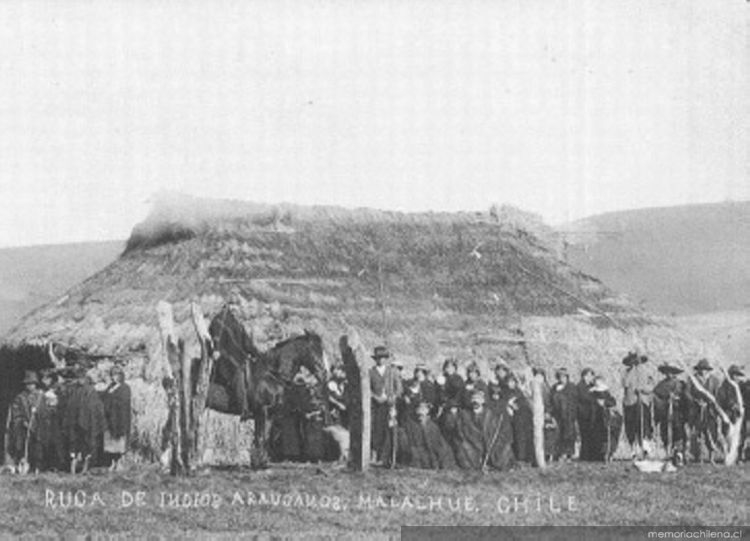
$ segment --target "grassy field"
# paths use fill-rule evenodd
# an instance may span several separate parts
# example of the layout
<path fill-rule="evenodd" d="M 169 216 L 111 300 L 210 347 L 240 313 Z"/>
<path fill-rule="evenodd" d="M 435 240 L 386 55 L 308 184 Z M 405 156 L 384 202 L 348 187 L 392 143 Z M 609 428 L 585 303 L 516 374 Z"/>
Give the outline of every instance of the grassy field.
<path fill-rule="evenodd" d="M 750 309 L 732 311 L 704 313 L 682 316 L 674 318 L 674 322 L 682 329 L 701 340 L 718 344 L 728 362 L 747 366 L 748 356 L 747 352 L 750 351 Z"/>
<path fill-rule="evenodd" d="M 188 478 L 169 478 L 150 466 L 114 474 L 96 471 L 82 476 L 51 474 L 0 477 L 0 534 L 69 534 L 199 536 L 216 532 L 233 539 L 239 535 L 307 537 L 363 533 L 370 537 L 397 537 L 401 525 L 747 525 L 749 517 L 747 488 L 750 484 L 750 466 L 691 465 L 673 474 L 647 474 L 636 471 L 628 461 L 609 464 L 572 464 L 551 466 L 543 471 L 522 466 L 510 472 L 491 474 L 374 469 L 366 474 L 352 474 L 331 466 L 276 465 L 273 469 L 257 473 L 244 468 L 216 469 Z"/>

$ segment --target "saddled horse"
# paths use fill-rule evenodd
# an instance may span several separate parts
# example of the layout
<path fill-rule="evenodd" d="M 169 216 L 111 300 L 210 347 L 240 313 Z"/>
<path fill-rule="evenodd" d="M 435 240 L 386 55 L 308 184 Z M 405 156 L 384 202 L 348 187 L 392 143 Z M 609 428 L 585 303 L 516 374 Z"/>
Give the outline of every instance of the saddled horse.
<path fill-rule="evenodd" d="M 302 335 L 294 336 L 277 344 L 266 352 L 259 351 L 242 325 L 226 305 L 212 320 L 208 330 L 213 342 L 214 367 L 210 378 L 211 386 L 207 407 L 226 413 L 240 415 L 242 420 L 253 419 L 255 424 L 253 462 L 256 467 L 263 467 L 267 461 L 268 424 L 269 415 L 282 404 L 285 388 L 290 385 L 296 373 L 304 366 L 323 384 L 328 378 L 328 370 L 320 336 L 307 330 Z"/>

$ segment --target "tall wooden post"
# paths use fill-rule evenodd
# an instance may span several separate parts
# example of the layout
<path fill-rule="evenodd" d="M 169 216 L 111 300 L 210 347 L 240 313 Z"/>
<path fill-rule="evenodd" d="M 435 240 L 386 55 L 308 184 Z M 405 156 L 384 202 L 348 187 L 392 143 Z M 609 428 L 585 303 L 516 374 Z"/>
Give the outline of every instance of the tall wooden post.
<path fill-rule="evenodd" d="M 540 468 L 546 467 L 544 433 L 544 420 L 543 383 L 543 376 L 539 373 L 532 375 L 531 384 L 531 400 L 533 427 L 533 441 L 536 464 Z"/>
<path fill-rule="evenodd" d="M 166 374 L 163 383 L 167 393 L 169 413 L 168 424 L 170 428 L 170 442 L 171 448 L 170 475 L 181 475 L 187 472 L 182 449 L 182 427 L 183 423 L 181 411 L 181 392 L 182 369 L 184 354 L 184 343 L 180 340 L 175 343 L 175 336 L 172 306 L 165 301 L 160 301 L 157 306 L 157 313 L 164 351 L 165 369 Z"/>
<path fill-rule="evenodd" d="M 371 413 L 369 372 L 365 360 L 366 356 L 360 343 L 358 335 L 352 328 L 348 334 L 341 337 L 339 343 L 348 385 L 350 391 L 347 406 L 349 412 L 350 440 L 350 452 L 349 467 L 354 470 L 364 472 L 369 468 L 371 449 Z"/>
<path fill-rule="evenodd" d="M 191 305 L 191 313 L 193 325 L 201 348 L 200 366 L 195 387 L 195 393 L 192 398 L 190 463 L 193 467 L 199 464 L 202 458 L 205 448 L 202 429 L 202 418 L 205 411 L 211 373 L 213 365 L 212 348 L 212 342 L 205 319 L 201 310 L 194 301 Z"/>

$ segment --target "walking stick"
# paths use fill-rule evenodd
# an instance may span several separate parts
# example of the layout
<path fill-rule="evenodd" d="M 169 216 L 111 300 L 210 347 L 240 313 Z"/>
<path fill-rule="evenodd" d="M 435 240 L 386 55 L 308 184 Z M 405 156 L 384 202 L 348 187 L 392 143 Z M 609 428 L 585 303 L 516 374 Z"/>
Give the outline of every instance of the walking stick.
<path fill-rule="evenodd" d="M 641 450 L 643 459 L 646 455 L 644 444 L 644 417 L 643 406 L 639 391 L 637 399 L 637 403 L 639 412 L 639 443 Z"/>
<path fill-rule="evenodd" d="M 607 465 L 610 461 L 611 441 L 611 431 L 610 426 L 611 416 L 611 412 L 609 408 L 605 408 L 605 425 L 606 437 L 605 462 Z"/>
<path fill-rule="evenodd" d="M 668 400 L 667 430 L 667 455 L 671 457 L 673 452 L 673 397 L 671 393 L 670 394 Z"/>
<path fill-rule="evenodd" d="M 653 398 L 648 406 L 649 410 L 650 425 L 649 428 L 649 440 L 656 440 L 655 433 L 655 416 Z"/>
<path fill-rule="evenodd" d="M 9 464 L 12 459 L 10 452 L 10 437 L 11 415 L 11 408 L 9 404 L 7 415 L 6 418 L 6 423 L 4 437 L 4 464 Z"/>
<path fill-rule="evenodd" d="M 33 426 L 33 423 L 35 419 L 37 408 L 36 406 L 32 407 L 31 415 L 28 426 L 26 431 L 24 447 L 24 455 L 19 464 L 18 469 L 18 473 L 24 474 L 28 473 L 30 469 L 29 456 L 29 443 Z"/>
<path fill-rule="evenodd" d="M 482 472 L 486 472 L 487 463 L 492 450 L 496 442 L 500 432 L 504 418 L 505 412 L 500 412 L 497 428 L 483 458 L 481 470 Z"/>
<path fill-rule="evenodd" d="M 391 460 L 390 469 L 395 469 L 397 453 L 397 449 L 398 441 L 397 443 L 398 435 L 397 431 L 398 429 L 395 414 L 393 414 L 392 419 L 393 425 L 391 430 L 392 432 L 392 450 L 391 448 L 392 453 Z"/>

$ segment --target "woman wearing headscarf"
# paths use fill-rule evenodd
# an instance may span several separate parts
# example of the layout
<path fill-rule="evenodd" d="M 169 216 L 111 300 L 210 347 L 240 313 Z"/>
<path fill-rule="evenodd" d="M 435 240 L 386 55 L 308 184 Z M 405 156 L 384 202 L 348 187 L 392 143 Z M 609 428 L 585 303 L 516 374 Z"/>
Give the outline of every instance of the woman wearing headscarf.
<path fill-rule="evenodd" d="M 131 389 L 126 383 L 123 369 L 117 365 L 111 369 L 110 376 L 111 382 L 102 395 L 106 424 L 104 435 L 104 448 L 105 458 L 113 471 L 119 467 L 119 462 L 127 447 L 127 440 L 130 434 L 131 420 Z"/>

